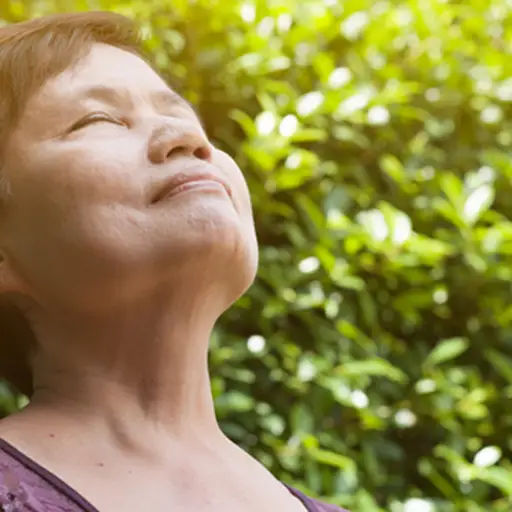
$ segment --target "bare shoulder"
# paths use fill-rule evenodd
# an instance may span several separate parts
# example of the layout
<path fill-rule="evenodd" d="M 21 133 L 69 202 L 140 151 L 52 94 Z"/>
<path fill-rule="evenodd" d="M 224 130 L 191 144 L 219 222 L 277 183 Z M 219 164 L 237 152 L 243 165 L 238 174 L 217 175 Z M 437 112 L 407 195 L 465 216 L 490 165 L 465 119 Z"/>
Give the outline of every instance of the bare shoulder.
<path fill-rule="evenodd" d="M 21 413 L 16 413 L 0 420 L 0 439 L 15 446 L 20 446 L 21 450 L 26 443 L 25 440 L 30 438 L 31 435 L 35 435 L 34 429 L 31 424 L 31 422 L 26 420 Z"/>

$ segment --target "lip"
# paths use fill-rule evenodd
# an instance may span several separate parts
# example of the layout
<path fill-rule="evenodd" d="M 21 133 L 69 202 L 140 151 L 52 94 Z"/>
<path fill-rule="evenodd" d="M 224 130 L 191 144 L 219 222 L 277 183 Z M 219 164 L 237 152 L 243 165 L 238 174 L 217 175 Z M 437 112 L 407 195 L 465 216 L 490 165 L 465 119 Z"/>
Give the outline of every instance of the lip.
<path fill-rule="evenodd" d="M 232 195 L 231 188 L 222 178 L 211 172 L 202 170 L 204 171 L 188 172 L 179 172 L 166 179 L 158 188 L 152 199 L 151 204 L 157 203 L 164 199 L 174 196 L 183 191 L 191 189 L 193 184 L 209 186 L 208 185 L 216 186 L 221 185 L 231 199 Z M 191 185 L 188 187 L 185 185 Z"/>

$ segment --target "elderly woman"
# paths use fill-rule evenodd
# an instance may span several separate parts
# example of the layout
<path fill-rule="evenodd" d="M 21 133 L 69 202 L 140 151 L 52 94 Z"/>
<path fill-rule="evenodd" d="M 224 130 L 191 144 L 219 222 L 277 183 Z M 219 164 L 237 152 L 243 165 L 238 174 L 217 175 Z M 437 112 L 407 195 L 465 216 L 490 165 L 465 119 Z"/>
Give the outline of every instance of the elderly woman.
<path fill-rule="evenodd" d="M 313 500 L 276 480 L 264 467 L 225 437 L 215 418 L 207 365 L 208 340 L 217 318 L 252 284 L 257 266 L 257 246 L 248 189 L 241 171 L 231 158 L 211 145 L 194 110 L 158 76 L 139 53 L 137 32 L 129 20 L 111 13 L 85 13 L 50 16 L 0 29 L 1 202 L 0 227 L 0 288 L 4 314 L 0 372 L 31 398 L 29 406 L 0 422 L 0 501 L 4 510 L 91 512 L 191 511 L 196 512 L 336 511 L 341 509 Z"/>

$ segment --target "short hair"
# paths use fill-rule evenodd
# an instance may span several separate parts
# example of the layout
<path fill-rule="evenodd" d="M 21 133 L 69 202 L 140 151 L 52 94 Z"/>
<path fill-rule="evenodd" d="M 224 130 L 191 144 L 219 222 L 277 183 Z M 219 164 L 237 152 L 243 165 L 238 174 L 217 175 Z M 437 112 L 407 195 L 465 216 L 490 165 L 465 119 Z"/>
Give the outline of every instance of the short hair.
<path fill-rule="evenodd" d="M 10 189 L 7 178 L 1 171 L 5 148 L 11 134 L 23 113 L 28 100 L 50 79 L 76 64 L 89 53 L 94 43 L 103 43 L 123 49 L 142 56 L 140 30 L 135 22 L 117 13 L 101 11 L 55 14 L 5 26 L 0 28 L 0 203 L 6 200 Z M 36 339 L 27 321 L 18 309 L 8 304 L 0 306 L 0 378 L 4 378 L 29 397 L 33 392 L 32 372 L 30 362 L 30 352 L 36 344 Z"/>

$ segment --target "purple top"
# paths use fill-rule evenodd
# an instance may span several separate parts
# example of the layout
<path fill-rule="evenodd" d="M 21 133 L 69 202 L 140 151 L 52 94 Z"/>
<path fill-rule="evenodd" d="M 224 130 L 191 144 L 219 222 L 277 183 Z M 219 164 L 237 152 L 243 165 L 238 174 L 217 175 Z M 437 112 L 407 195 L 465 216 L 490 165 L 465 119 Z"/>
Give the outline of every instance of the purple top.
<path fill-rule="evenodd" d="M 96 508 L 63 481 L 5 441 L 0 438 L 0 511 L 5 512 L 99 512 Z M 320 502 L 306 496 L 298 490 L 287 486 L 290 492 L 303 503 L 306 512 L 347 512 L 336 506 Z"/>

